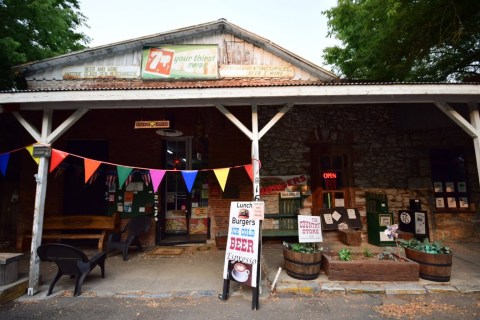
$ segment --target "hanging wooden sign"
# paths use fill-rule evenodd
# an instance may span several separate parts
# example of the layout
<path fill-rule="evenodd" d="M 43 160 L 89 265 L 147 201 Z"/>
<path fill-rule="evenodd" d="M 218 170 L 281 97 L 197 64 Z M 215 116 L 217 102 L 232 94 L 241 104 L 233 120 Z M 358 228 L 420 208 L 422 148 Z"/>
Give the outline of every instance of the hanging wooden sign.
<path fill-rule="evenodd" d="M 152 120 L 150 121 L 135 121 L 134 129 L 143 129 L 162 128 L 169 128 L 170 126 L 170 124 L 169 120 Z"/>

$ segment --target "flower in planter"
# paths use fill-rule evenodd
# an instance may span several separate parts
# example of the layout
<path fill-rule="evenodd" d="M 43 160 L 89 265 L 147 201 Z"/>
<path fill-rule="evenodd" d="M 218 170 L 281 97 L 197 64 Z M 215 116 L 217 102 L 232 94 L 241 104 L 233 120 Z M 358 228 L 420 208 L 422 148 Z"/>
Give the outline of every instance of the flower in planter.
<path fill-rule="evenodd" d="M 319 247 L 316 243 L 288 243 L 284 241 L 283 246 L 288 249 L 295 252 L 308 253 L 312 253 L 321 252 L 323 251 L 323 247 Z"/>
<path fill-rule="evenodd" d="M 395 224 L 391 226 L 389 225 L 387 225 L 387 229 L 384 230 L 384 232 L 387 236 L 389 239 L 393 239 L 395 241 L 396 245 L 397 256 L 400 258 L 399 244 L 398 239 L 399 235 L 397 231 L 398 231 L 398 226 L 399 225 Z"/>

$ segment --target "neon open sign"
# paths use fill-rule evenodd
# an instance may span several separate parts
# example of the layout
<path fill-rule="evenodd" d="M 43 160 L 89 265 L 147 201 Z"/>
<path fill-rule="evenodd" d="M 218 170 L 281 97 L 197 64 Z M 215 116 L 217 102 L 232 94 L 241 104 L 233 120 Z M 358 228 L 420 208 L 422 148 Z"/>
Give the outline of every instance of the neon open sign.
<path fill-rule="evenodd" d="M 327 172 L 323 173 L 323 178 L 326 179 L 336 179 L 337 177 L 337 173 L 333 172 Z"/>

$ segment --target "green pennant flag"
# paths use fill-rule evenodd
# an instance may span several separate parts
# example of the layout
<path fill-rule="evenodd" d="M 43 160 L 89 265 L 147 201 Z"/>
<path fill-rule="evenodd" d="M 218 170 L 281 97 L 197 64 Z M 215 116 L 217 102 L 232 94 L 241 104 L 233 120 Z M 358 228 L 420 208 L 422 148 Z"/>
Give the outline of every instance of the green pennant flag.
<path fill-rule="evenodd" d="M 119 184 L 118 188 L 121 189 L 126 180 L 134 168 L 130 167 L 117 166 L 117 170 L 118 176 Z"/>

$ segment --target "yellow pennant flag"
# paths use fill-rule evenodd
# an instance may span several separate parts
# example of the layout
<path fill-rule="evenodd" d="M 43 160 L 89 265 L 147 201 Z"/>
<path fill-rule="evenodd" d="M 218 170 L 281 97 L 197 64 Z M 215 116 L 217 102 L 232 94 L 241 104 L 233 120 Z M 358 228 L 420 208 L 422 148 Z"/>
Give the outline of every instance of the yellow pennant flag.
<path fill-rule="evenodd" d="M 225 187 L 225 186 L 228 176 L 230 168 L 223 168 L 219 169 L 214 169 L 214 172 L 220 185 L 222 189 L 223 192 Z"/>
<path fill-rule="evenodd" d="M 37 164 L 38 166 L 40 158 L 36 157 L 33 157 L 33 145 L 29 145 L 31 146 L 27 146 L 26 148 L 28 152 L 29 152 L 33 159 Z"/>

